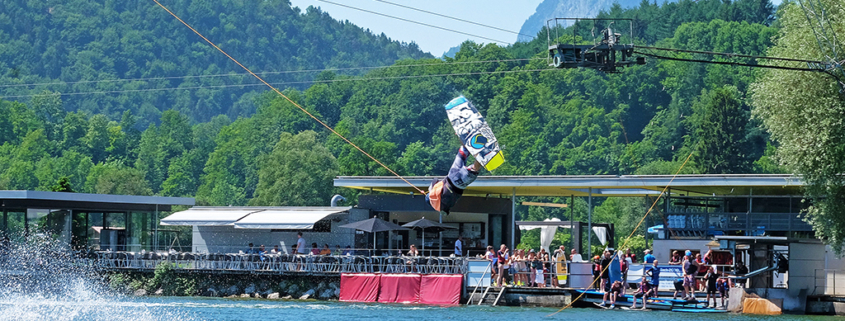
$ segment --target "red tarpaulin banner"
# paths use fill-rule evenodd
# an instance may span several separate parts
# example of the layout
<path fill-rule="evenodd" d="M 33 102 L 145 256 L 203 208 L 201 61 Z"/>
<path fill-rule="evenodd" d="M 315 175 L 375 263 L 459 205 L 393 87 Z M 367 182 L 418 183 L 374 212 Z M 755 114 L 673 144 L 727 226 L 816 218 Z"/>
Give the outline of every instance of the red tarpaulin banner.
<path fill-rule="evenodd" d="M 376 302 L 378 296 L 380 280 L 380 275 L 374 274 L 352 274 L 342 273 L 341 276 L 339 301 L 348 302 Z"/>
<path fill-rule="evenodd" d="M 385 303 L 419 303 L 421 278 L 420 274 L 381 274 L 378 302 Z"/>
<path fill-rule="evenodd" d="M 424 275 L 421 277 L 420 292 L 420 303 L 424 304 L 439 305 L 458 305 L 460 299 L 463 276 L 459 274 L 437 274 L 435 275 Z"/>

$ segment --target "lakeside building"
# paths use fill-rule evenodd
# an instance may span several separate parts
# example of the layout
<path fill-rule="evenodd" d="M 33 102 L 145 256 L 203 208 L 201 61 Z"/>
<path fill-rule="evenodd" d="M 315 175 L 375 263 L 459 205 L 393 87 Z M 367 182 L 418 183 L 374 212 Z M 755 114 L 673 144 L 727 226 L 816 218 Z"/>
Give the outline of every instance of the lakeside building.
<path fill-rule="evenodd" d="M 2 213 L 0 220 L 0 231 L 12 237 L 35 233 L 48 233 L 69 244 L 75 249 L 86 249 L 122 251 L 135 251 L 161 249 L 185 239 L 189 235 L 180 230 L 159 227 L 159 218 L 168 214 L 175 206 L 193 206 L 195 202 L 194 198 L 94 194 L 38 191 L 6 191 L 0 191 L 0 206 Z"/>
<path fill-rule="evenodd" d="M 832 249 L 818 241 L 812 229 L 801 217 L 801 211 L 808 206 L 802 195 L 803 181 L 796 175 L 741 175 L 626 175 L 554 176 L 481 176 L 465 190 L 461 203 L 470 198 L 470 203 L 495 201 L 498 207 L 504 207 L 503 202 L 510 203 L 511 210 L 503 214 L 501 241 L 512 248 L 519 242 L 513 229 L 516 225 L 514 214 L 518 197 L 541 196 L 569 198 L 571 203 L 575 197 L 585 198 L 588 204 L 587 231 L 591 231 L 591 214 L 597 198 L 616 197 L 644 197 L 649 205 L 657 197 L 662 195 L 652 219 L 646 222 L 653 245 L 654 254 L 660 262 L 668 262 L 674 250 L 704 253 L 710 250 L 727 253 L 731 265 L 746 264 L 749 272 L 748 288 L 784 290 L 778 296 L 785 298 L 784 309 L 789 310 L 802 308 L 808 295 L 820 295 L 838 292 L 835 280 L 845 275 L 845 261 L 838 259 Z M 404 220 L 416 219 L 423 215 L 438 215 L 414 193 L 416 189 L 396 177 L 337 177 L 334 186 L 396 195 L 361 195 L 361 207 L 388 212 L 388 218 L 400 217 Z M 404 177 L 418 188 L 426 188 L 432 177 Z M 590 256 L 591 236 L 584 243 L 566 245 Z M 474 221 L 476 217 L 452 214 L 449 219 Z M 574 241 L 582 231 L 572 230 L 577 224 L 568 224 Z M 783 271 L 787 261 L 792 261 L 791 270 Z M 780 254 L 787 260 L 778 260 Z"/>
<path fill-rule="evenodd" d="M 336 245 L 344 247 L 353 245 L 356 235 L 354 230 L 338 227 L 343 224 L 369 219 L 367 211 L 345 207 L 194 207 L 187 210 L 175 213 L 161 220 L 161 224 L 167 226 L 189 226 L 191 230 L 191 252 L 200 253 L 235 253 L 248 250 L 248 244 L 253 242 L 255 249 L 264 244 L 269 251 L 277 244 L 285 254 L 297 243 L 297 232 L 303 232 L 309 251 L 312 243 L 317 243 L 319 248 L 328 243 L 333 251 Z"/>

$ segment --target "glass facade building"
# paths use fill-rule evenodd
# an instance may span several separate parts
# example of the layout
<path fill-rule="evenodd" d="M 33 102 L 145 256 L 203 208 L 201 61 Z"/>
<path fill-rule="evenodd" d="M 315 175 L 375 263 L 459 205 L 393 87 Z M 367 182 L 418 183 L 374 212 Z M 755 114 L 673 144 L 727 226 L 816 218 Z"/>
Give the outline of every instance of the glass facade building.
<path fill-rule="evenodd" d="M 191 235 L 190 228 L 159 226 L 160 218 L 166 217 L 173 209 L 194 205 L 194 198 L 113 195 L 33 191 L 0 191 L 0 229 L 6 237 L 18 238 L 36 234 L 47 235 L 65 242 L 76 250 L 96 250 L 133 251 L 161 249 L 172 247 L 190 249 Z"/>

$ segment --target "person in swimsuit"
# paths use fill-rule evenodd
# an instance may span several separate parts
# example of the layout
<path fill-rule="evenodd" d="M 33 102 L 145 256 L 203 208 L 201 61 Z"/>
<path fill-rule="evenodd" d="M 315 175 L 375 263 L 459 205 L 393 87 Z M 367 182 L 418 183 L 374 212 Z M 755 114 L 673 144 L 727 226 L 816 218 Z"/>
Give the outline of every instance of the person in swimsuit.
<path fill-rule="evenodd" d="M 642 297 L 643 303 L 642 309 L 645 310 L 646 308 L 646 302 L 648 297 L 651 292 L 651 289 L 646 277 L 643 277 L 640 282 L 637 290 L 633 294 L 633 300 L 632 309 L 636 309 L 637 299 L 638 298 Z"/>
<path fill-rule="evenodd" d="M 722 276 L 720 276 L 720 277 L 717 281 L 716 287 L 720 295 L 721 301 L 721 305 L 724 309 L 725 305 L 725 300 L 727 297 L 728 292 L 730 287 L 730 280 Z"/>
<path fill-rule="evenodd" d="M 713 303 L 712 307 L 715 308 L 716 306 L 716 299 L 717 285 L 718 275 L 714 267 L 708 267 L 704 278 L 706 285 L 706 299 L 705 308 L 711 307 L 709 302 L 712 296 Z"/>
<path fill-rule="evenodd" d="M 610 309 L 615 308 L 615 303 L 617 296 L 621 295 L 623 286 L 621 281 L 615 281 L 609 286 L 609 291 L 605 293 L 603 297 L 603 301 L 600 306 L 604 307 L 609 296 L 610 302 Z"/>
<path fill-rule="evenodd" d="M 446 177 L 440 180 L 434 179 L 429 186 L 429 192 L 426 196 L 425 200 L 437 211 L 443 212 L 447 215 L 468 186 L 475 181 L 482 166 L 477 160 L 471 166 L 466 166 L 467 159 L 470 154 L 466 147 L 461 146 L 455 159 Z"/>

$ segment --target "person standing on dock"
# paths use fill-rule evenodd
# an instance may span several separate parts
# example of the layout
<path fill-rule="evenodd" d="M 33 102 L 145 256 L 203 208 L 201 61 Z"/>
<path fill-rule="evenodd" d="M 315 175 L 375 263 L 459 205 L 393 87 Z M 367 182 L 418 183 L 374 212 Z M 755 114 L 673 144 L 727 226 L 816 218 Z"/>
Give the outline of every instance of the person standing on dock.
<path fill-rule="evenodd" d="M 644 263 L 647 264 L 651 264 L 656 258 L 655 256 L 651 254 L 651 250 L 647 249 L 644 252 Z"/>
<path fill-rule="evenodd" d="M 685 254 L 683 264 L 682 262 L 683 273 L 684 299 L 689 300 L 695 300 L 695 291 L 696 281 L 695 277 L 698 271 L 698 267 L 692 255 L 691 251 L 687 250 Z"/>
<path fill-rule="evenodd" d="M 507 245 L 502 244 L 499 251 L 497 251 L 497 279 L 496 286 L 504 286 L 504 279 L 505 267 L 507 264 L 509 258 Z"/>
<path fill-rule="evenodd" d="M 461 257 L 463 253 L 462 248 L 462 237 L 460 234 L 455 242 L 455 247 L 454 252 L 455 256 L 460 257 Z"/>
<path fill-rule="evenodd" d="M 598 288 L 601 284 L 597 281 L 600 279 L 601 271 L 601 260 L 600 258 L 597 254 L 593 259 L 592 263 L 593 269 L 593 281 L 592 283 L 594 288 Z M 605 291 L 602 288 L 601 291 Z"/>
<path fill-rule="evenodd" d="M 705 308 L 711 307 L 710 302 L 711 296 L 713 301 L 712 307 L 715 308 L 717 305 L 716 296 L 717 288 L 718 274 L 715 267 L 708 266 L 707 271 L 704 278 L 706 285 L 706 299 Z"/>
<path fill-rule="evenodd" d="M 601 275 L 601 290 L 605 292 L 609 291 L 610 286 L 609 279 L 610 272 L 609 267 L 613 260 L 609 250 L 605 250 L 601 259 L 600 263 L 601 271 L 600 269 Z"/>

